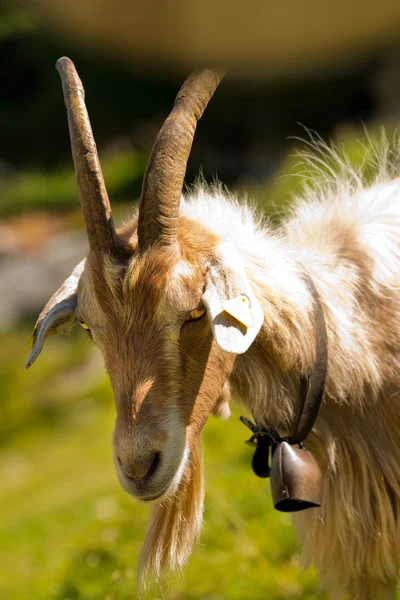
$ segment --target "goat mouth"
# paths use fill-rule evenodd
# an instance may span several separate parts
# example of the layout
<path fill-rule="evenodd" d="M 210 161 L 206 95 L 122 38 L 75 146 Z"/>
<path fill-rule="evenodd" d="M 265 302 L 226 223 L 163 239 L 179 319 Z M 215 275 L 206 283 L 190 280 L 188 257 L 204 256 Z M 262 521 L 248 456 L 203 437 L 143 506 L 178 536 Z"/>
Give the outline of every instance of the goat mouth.
<path fill-rule="evenodd" d="M 171 485 L 167 485 L 162 491 L 150 496 L 136 496 L 136 498 L 142 502 L 146 502 L 145 503 L 154 501 L 161 498 L 167 493 L 170 486 Z"/>
<path fill-rule="evenodd" d="M 121 486 L 131 497 L 142 502 L 150 502 L 158 499 L 167 493 L 171 486 L 171 482 L 164 486 L 159 488 L 158 492 L 158 485 L 147 486 L 145 482 L 138 483 L 135 479 L 128 477 L 117 469 L 117 472 Z"/>
<path fill-rule="evenodd" d="M 145 503 L 163 499 L 166 495 L 174 493 L 179 485 L 189 452 L 185 437 L 185 442 L 182 454 L 179 458 L 175 455 L 175 460 L 170 462 L 165 463 L 161 457 L 160 453 L 156 453 L 154 460 L 147 474 L 140 480 L 125 474 L 114 450 L 113 458 L 119 482 L 125 492 L 135 499 Z M 173 464 L 175 461 L 179 464 Z"/>
<path fill-rule="evenodd" d="M 156 452 L 154 455 L 154 458 L 150 467 L 146 474 L 142 477 L 136 477 L 129 474 L 124 471 L 121 460 L 117 455 L 116 459 L 119 468 L 123 474 L 123 475 L 127 480 L 131 481 L 136 485 L 142 485 L 148 483 L 157 470 L 159 466 L 161 461 L 160 456 L 160 452 Z"/>

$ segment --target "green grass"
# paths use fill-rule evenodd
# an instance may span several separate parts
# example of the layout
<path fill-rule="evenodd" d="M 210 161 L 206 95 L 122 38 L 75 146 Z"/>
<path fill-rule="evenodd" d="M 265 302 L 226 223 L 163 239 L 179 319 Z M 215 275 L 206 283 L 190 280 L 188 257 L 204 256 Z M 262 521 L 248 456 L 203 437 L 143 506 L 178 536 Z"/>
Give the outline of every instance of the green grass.
<path fill-rule="evenodd" d="M 2 517 L 0 536 L 0 598 L 17 600 L 36 599 L 128 600 L 135 597 L 135 569 L 148 518 L 148 507 L 133 500 L 120 489 L 112 464 L 110 440 L 115 414 L 110 387 L 97 353 L 79 331 L 69 340 L 51 339 L 31 371 L 23 372 L 23 365 L 27 352 L 28 330 L 21 329 L 0 337 L 0 381 L 2 390 L 0 468 L 0 513 Z M 308 600 L 322 598 L 315 573 L 311 570 L 303 573 L 288 516 L 273 510 L 267 482 L 258 479 L 251 473 L 249 448 L 243 444 L 248 433 L 239 422 L 237 412 L 228 423 L 211 419 L 205 430 L 206 509 L 203 533 L 184 574 L 168 582 L 150 594 L 152 598 L 184 599 L 237 600 L 245 598 L 279 600 L 291 598 Z"/>
<path fill-rule="evenodd" d="M 71 161 L 70 165 L 56 169 L 52 172 L 32 171 L 25 171 L 14 177 L 10 182 L 6 182 L 0 185 L 1 200 L 0 207 L 0 217 L 21 213 L 21 211 L 43 209 L 50 211 L 64 211 L 68 209 L 75 209 L 79 204 L 75 172 Z M 123 152 L 102 158 L 102 168 L 109 196 L 113 199 L 121 199 L 133 183 L 140 181 L 146 165 L 147 153 L 129 152 Z"/>

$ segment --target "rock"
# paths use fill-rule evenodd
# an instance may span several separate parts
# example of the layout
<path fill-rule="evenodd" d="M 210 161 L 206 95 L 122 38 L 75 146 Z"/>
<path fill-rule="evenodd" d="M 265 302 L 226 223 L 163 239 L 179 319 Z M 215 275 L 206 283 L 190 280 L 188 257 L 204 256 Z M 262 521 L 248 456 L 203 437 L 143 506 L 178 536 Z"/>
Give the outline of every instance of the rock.
<path fill-rule="evenodd" d="M 45 242 L 40 250 L 23 253 L 9 252 L 0 259 L 0 330 L 5 330 L 10 328 L 23 318 L 37 316 L 49 298 L 69 275 L 74 267 L 87 253 L 88 245 L 84 232 L 65 232 L 51 237 Z"/>

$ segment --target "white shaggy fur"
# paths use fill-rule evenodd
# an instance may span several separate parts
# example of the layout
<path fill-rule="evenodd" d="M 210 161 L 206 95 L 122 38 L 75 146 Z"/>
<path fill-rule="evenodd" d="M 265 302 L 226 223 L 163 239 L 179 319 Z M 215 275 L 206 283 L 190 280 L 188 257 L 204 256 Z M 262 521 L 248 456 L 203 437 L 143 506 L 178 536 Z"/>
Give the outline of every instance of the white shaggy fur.
<path fill-rule="evenodd" d="M 199 185 L 181 204 L 181 214 L 200 222 L 224 241 L 232 244 L 244 260 L 248 277 L 263 308 L 265 317 L 263 328 L 250 350 L 237 358 L 230 382 L 232 390 L 252 411 L 256 418 L 289 434 L 296 416 L 299 378 L 312 363 L 314 338 L 310 298 L 301 276 L 304 268 L 313 278 L 324 308 L 328 331 L 329 365 L 324 403 L 308 443 L 319 461 L 324 473 L 325 488 L 322 508 L 298 513 L 295 518 L 296 528 L 307 558 L 315 563 L 331 594 L 347 591 L 355 599 L 395 598 L 395 583 L 400 562 L 400 310 L 400 178 L 399 152 L 382 136 L 379 145 L 371 139 L 363 150 L 369 159 L 356 170 L 337 150 L 319 144 L 313 147 L 314 159 L 306 155 L 313 177 L 302 198 L 296 199 L 290 216 L 275 230 L 252 207 L 242 204 L 219 187 L 208 189 Z"/>

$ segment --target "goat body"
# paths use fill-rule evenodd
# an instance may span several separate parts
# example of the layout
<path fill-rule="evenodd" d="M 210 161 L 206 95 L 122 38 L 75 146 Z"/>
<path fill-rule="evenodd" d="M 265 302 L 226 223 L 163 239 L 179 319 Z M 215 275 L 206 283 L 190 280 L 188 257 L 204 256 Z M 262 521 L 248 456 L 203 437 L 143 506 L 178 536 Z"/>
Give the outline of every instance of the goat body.
<path fill-rule="evenodd" d="M 380 181 L 368 189 L 352 185 L 350 175 L 348 181 L 340 179 L 335 187 L 327 188 L 324 198 L 306 198 L 297 205 L 289 219 L 276 231 L 263 226 L 250 210 L 223 197 L 201 190 L 183 207 L 182 212 L 203 223 L 224 241 L 232 243 L 244 260 L 247 274 L 264 311 L 264 323 L 254 343 L 246 353 L 237 356 L 230 380 L 231 389 L 250 409 L 257 421 L 289 435 L 298 412 L 300 378 L 312 362 L 314 338 L 310 299 L 302 277 L 305 268 L 315 282 L 324 309 L 328 332 L 329 364 L 324 404 L 307 445 L 318 459 L 324 473 L 324 494 L 322 507 L 295 514 L 295 525 L 308 559 L 316 564 L 329 590 L 346 589 L 356 598 L 377 598 L 376 586 L 380 581 L 395 580 L 400 558 L 400 457 L 399 442 L 400 420 L 399 374 L 400 298 L 400 179 Z"/>

